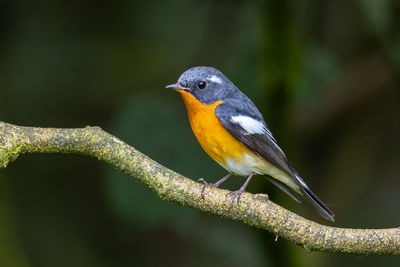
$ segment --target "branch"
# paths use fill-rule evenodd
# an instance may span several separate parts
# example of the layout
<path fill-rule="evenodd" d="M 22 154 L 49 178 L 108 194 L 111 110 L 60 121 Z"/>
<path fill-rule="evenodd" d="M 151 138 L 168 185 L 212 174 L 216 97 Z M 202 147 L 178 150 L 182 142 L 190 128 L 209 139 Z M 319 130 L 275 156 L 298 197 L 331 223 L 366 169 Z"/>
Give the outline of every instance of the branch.
<path fill-rule="evenodd" d="M 382 229 L 356 229 L 340 228 L 325 226 L 305 219 L 291 212 L 268 200 L 268 195 L 244 193 L 239 204 L 235 204 L 232 208 L 228 209 L 230 199 L 226 190 L 215 188 L 207 188 L 203 199 L 200 193 L 203 185 L 174 172 L 152 160 L 132 147 L 97 127 L 89 127 L 73 129 L 42 128 L 17 126 L 0 122 L 0 168 L 4 168 L 21 154 L 26 153 L 62 153 L 81 154 L 94 157 L 111 165 L 123 171 L 149 187 L 162 199 L 197 209 L 207 213 L 214 214 L 243 222 L 249 225 L 264 229 L 274 234 L 285 238 L 303 247 L 308 251 L 323 251 L 362 254 L 366 255 L 377 254 L 400 254 L 400 228 Z"/>

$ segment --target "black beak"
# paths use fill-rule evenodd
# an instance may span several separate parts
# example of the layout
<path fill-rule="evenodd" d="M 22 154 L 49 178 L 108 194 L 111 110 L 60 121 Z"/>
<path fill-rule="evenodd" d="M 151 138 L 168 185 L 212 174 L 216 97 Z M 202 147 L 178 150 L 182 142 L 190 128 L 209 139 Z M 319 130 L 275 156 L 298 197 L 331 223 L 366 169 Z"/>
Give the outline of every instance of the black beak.
<path fill-rule="evenodd" d="M 172 84 L 165 87 L 166 88 L 170 88 L 174 90 L 183 90 L 188 91 L 191 89 L 189 88 L 184 87 L 178 83 L 174 83 L 176 84 Z"/>

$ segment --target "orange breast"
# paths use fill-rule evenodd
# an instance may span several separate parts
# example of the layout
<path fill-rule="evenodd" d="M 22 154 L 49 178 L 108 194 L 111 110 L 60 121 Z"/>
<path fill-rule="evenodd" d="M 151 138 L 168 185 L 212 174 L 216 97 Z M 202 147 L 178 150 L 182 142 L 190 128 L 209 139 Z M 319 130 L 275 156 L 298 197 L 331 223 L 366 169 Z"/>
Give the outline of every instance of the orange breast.
<path fill-rule="evenodd" d="M 216 161 L 221 164 L 225 164 L 227 157 L 239 161 L 240 161 L 244 153 L 248 151 L 248 150 L 242 143 L 237 140 L 225 129 L 216 116 L 214 111 L 217 106 L 223 103 L 223 100 L 209 105 L 204 104 L 200 102 L 191 94 L 185 91 L 181 90 L 180 91 L 185 104 L 190 122 L 192 130 L 203 149 Z"/>

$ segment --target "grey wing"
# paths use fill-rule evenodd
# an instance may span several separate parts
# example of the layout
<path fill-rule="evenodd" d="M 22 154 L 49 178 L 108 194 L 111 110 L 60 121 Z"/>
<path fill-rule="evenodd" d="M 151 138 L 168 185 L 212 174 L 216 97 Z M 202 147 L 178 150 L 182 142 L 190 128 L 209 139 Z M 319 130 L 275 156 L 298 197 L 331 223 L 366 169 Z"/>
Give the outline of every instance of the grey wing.
<path fill-rule="evenodd" d="M 222 124 L 234 138 L 238 140 L 255 153 L 260 155 L 276 167 L 297 180 L 295 177 L 295 172 L 289 163 L 284 153 L 279 147 L 265 123 L 260 113 L 251 101 L 246 97 L 242 95 L 238 104 L 236 99 L 229 99 L 220 105 L 216 107 L 215 112 L 216 115 Z M 247 122 L 242 119 L 246 119 L 250 123 L 256 123 L 263 126 L 263 128 L 259 127 L 259 131 L 255 131 L 251 132 L 242 122 Z"/>
<path fill-rule="evenodd" d="M 308 201 L 315 207 L 322 216 L 329 220 L 334 221 L 334 214 L 309 188 L 288 161 L 285 155 L 276 142 L 271 133 L 268 129 L 260 113 L 252 102 L 243 94 L 238 95 L 240 96 L 227 100 L 215 108 L 215 113 L 221 123 L 229 133 L 252 151 L 260 155 L 276 167 L 284 172 L 298 184 L 303 196 Z M 300 200 L 292 193 L 292 189 L 278 180 L 270 179 L 273 183 L 297 201 Z"/>

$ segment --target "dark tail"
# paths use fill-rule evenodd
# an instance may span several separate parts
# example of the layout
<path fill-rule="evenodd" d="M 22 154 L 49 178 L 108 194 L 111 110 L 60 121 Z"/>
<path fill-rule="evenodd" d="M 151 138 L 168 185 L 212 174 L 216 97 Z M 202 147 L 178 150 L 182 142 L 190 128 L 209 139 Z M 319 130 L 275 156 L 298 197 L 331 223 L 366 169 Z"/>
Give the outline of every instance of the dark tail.
<path fill-rule="evenodd" d="M 301 188 L 300 188 L 304 195 L 304 198 L 309 202 L 316 208 L 320 215 L 329 220 L 333 222 L 334 222 L 334 214 L 326 205 L 326 204 L 321 201 L 308 187 L 309 186 L 301 186 Z"/>
<path fill-rule="evenodd" d="M 326 204 L 319 199 L 310 189 L 300 176 L 297 173 L 293 167 L 289 164 L 290 169 L 291 168 L 292 172 L 297 180 L 299 184 L 299 188 L 303 196 L 310 204 L 314 206 L 320 215 L 328 220 L 334 222 L 334 213 L 328 208 Z"/>
<path fill-rule="evenodd" d="M 298 187 L 297 191 L 287 185 L 271 177 L 267 176 L 266 175 L 267 179 L 286 193 L 296 201 L 301 203 L 300 199 L 295 194 L 299 194 L 305 199 L 312 205 L 314 206 L 320 215 L 330 221 L 334 222 L 334 213 L 328 208 L 326 204 L 319 199 L 309 188 L 303 180 L 297 175 L 296 171 L 292 167 L 294 177 L 293 178 L 297 180 Z"/>

